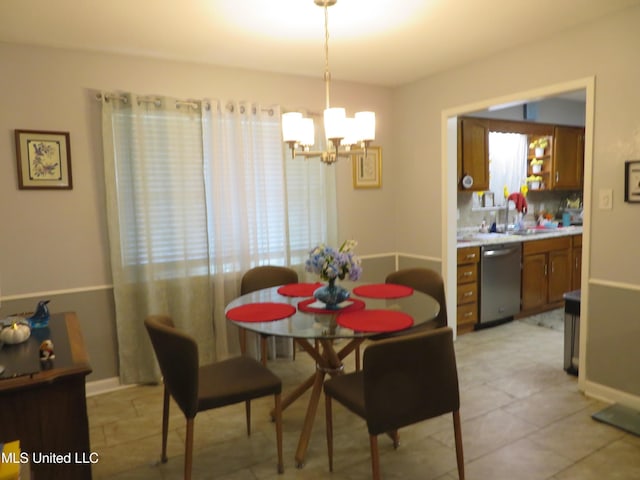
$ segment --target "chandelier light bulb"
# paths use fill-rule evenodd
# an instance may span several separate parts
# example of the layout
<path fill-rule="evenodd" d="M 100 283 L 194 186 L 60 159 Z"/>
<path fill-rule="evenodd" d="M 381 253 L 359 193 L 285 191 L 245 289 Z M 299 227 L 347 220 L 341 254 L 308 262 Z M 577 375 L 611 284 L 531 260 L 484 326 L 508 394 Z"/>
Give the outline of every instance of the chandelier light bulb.
<path fill-rule="evenodd" d="M 305 147 L 310 147 L 315 144 L 315 136 L 314 123 L 312 118 L 302 118 L 300 122 L 300 133 L 299 144 Z"/>
<path fill-rule="evenodd" d="M 370 111 L 365 111 L 361 112 L 357 112 L 355 116 L 358 140 L 363 142 L 375 140 L 375 113 Z"/>
<path fill-rule="evenodd" d="M 283 138 L 284 142 L 289 143 L 295 143 L 299 142 L 301 133 L 301 125 L 303 118 L 302 113 L 296 112 L 290 112 L 282 114 L 282 130 Z"/>
<path fill-rule="evenodd" d="M 324 125 L 326 138 L 332 140 L 336 140 L 344 138 L 345 134 L 345 124 L 346 112 L 344 108 L 336 107 L 324 109 Z"/>

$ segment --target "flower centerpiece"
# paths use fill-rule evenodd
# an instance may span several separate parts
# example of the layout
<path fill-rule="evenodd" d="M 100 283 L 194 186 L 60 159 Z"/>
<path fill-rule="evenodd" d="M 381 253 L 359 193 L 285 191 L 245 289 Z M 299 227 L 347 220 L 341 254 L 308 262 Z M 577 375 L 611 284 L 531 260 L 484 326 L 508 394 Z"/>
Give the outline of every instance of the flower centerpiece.
<path fill-rule="evenodd" d="M 336 284 L 336 279 L 342 280 L 346 278 L 354 281 L 360 278 L 362 271 L 360 258 L 353 252 L 358 243 L 353 240 L 346 240 L 338 249 L 321 244 L 310 250 L 305 266 L 306 271 L 318 274 L 322 280 L 328 281 L 328 285 L 318 288 L 314 293 L 314 297 L 324 303 L 327 309 L 338 309 L 338 304 L 349 298 L 349 291 Z"/>

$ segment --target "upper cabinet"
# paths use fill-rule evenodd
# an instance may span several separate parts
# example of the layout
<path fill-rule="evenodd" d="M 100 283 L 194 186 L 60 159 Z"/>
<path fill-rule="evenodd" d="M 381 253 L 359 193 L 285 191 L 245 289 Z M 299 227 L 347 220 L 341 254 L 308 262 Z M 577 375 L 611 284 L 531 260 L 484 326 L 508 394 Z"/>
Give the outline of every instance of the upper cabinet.
<path fill-rule="evenodd" d="M 584 128 L 574 127 L 557 126 L 554 128 L 553 145 L 553 169 L 551 181 L 551 188 L 558 190 L 574 190 L 581 189 L 583 185 L 584 151 Z"/>
<path fill-rule="evenodd" d="M 523 174 L 523 181 L 525 177 L 530 190 L 579 190 L 583 188 L 584 145 L 584 127 L 562 126 L 530 122 L 504 120 L 470 117 L 458 117 L 458 190 L 463 191 L 484 191 L 489 189 L 489 132 L 517 133 L 526 135 L 529 145 L 526 170 Z M 468 185 L 469 177 L 474 181 Z"/>
<path fill-rule="evenodd" d="M 458 160 L 457 164 L 458 184 L 459 190 L 476 191 L 483 191 L 489 189 L 489 151 L 488 147 L 489 139 L 489 122 L 485 119 L 470 118 L 461 116 L 458 120 Z"/>

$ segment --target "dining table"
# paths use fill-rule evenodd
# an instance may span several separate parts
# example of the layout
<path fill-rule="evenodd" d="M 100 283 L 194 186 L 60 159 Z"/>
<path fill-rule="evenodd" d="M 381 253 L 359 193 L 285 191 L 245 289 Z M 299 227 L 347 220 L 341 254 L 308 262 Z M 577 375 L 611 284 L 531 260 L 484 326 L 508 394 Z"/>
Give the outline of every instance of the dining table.
<path fill-rule="evenodd" d="M 313 298 L 313 293 L 322 283 L 297 283 L 263 289 L 238 297 L 227 305 L 224 312 L 227 320 L 239 327 L 263 335 L 286 338 L 290 338 L 313 358 L 317 368 L 305 381 L 286 394 L 282 400 L 283 411 L 310 388 L 311 393 L 297 447 L 295 458 L 297 468 L 303 467 L 325 377 L 343 374 L 345 368 L 343 360 L 366 340 L 378 336 L 410 329 L 435 318 L 439 312 L 439 303 L 431 296 L 403 285 L 344 281 L 340 284 L 349 290 L 350 297 L 333 309 Z"/>

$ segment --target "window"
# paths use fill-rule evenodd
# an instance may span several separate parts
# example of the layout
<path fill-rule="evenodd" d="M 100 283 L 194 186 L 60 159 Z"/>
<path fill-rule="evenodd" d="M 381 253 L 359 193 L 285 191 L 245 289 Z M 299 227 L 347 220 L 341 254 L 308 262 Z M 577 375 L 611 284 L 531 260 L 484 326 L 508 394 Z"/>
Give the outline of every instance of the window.
<path fill-rule="evenodd" d="M 170 278 L 220 272 L 241 271 L 259 264 L 302 265 L 311 246 L 326 238 L 331 229 L 328 211 L 335 200 L 327 200 L 327 184 L 331 185 L 332 169 L 316 161 L 283 159 L 285 154 L 281 137 L 280 114 L 273 110 L 264 112 L 255 106 L 242 104 L 206 109 L 201 113 L 199 108 L 177 108 L 169 102 L 130 102 L 132 107 L 115 110 L 111 116 L 122 264 L 125 269 L 139 266 L 152 270 L 153 278 Z"/>

